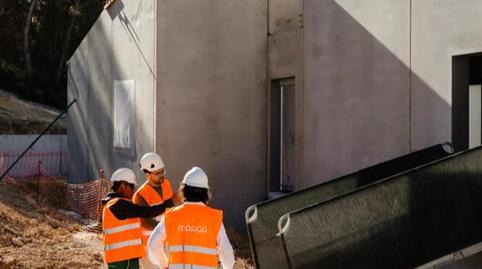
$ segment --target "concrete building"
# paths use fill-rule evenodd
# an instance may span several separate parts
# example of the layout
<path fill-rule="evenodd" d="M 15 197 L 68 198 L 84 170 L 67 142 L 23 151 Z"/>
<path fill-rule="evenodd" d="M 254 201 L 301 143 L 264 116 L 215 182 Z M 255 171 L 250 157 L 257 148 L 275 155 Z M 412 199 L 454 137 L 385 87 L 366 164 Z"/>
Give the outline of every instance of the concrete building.
<path fill-rule="evenodd" d="M 213 206 L 224 209 L 228 224 L 241 229 L 243 212 L 248 205 L 266 199 L 268 192 L 297 190 L 437 143 L 452 141 L 458 151 L 480 143 L 481 72 L 482 32 L 478 22 L 482 14 L 482 4 L 477 0 L 452 1 L 448 0 L 247 0 L 243 1 L 177 0 L 116 0 L 104 11 L 70 60 L 68 98 L 79 101 L 69 114 L 70 181 L 80 182 L 96 178 L 99 167 L 111 172 L 121 166 L 136 168 L 143 152 L 157 151 L 167 163 L 168 176 L 176 185 L 191 166 L 198 165 L 207 171 L 213 191 Z"/>

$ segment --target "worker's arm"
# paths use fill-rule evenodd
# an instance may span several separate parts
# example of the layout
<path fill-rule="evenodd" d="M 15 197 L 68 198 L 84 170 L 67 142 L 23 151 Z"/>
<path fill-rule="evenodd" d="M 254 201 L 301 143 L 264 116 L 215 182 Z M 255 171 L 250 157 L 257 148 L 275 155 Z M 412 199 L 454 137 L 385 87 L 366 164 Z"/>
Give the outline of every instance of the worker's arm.
<path fill-rule="evenodd" d="M 113 213 L 115 217 L 122 220 L 129 218 L 150 218 L 154 217 L 163 213 L 167 207 L 163 204 L 156 205 L 152 206 L 142 206 L 138 205 L 126 200 L 120 199 L 110 207 L 111 212 Z"/>
<path fill-rule="evenodd" d="M 177 206 L 182 204 L 182 199 L 179 194 L 178 192 L 175 192 L 169 200 L 172 204 L 172 207 Z"/>
<path fill-rule="evenodd" d="M 153 218 L 141 218 L 141 223 L 143 227 L 149 230 L 153 230 L 156 226 L 158 223 L 158 221 Z M 136 205 L 145 206 L 149 206 L 149 205 L 141 195 L 138 194 L 133 196 L 133 201 Z"/>
<path fill-rule="evenodd" d="M 149 259 L 152 263 L 160 268 L 164 268 L 168 267 L 168 260 L 164 250 L 164 243 L 166 236 L 164 216 L 162 216 L 158 226 L 154 229 L 149 238 L 147 245 L 148 255 Z"/>
<path fill-rule="evenodd" d="M 163 204 L 165 204 L 166 208 L 174 207 L 175 205 L 174 200 L 173 202 L 173 197 L 170 197 L 172 198 L 163 201 Z"/>
<path fill-rule="evenodd" d="M 223 224 L 221 224 L 221 226 L 217 239 L 217 253 L 221 262 L 223 269 L 229 269 L 233 268 L 235 261 L 233 250 L 233 249 L 228 238 Z"/>

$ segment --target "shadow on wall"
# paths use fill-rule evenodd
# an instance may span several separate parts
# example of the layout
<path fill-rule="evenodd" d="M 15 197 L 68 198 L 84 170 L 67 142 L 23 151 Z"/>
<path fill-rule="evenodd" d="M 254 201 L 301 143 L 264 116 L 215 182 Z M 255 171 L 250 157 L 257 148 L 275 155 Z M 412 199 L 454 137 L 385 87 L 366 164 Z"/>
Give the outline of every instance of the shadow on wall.
<path fill-rule="evenodd" d="M 149 63 L 147 59 L 141 49 L 139 44 L 140 38 L 124 10 L 124 5 L 122 1 L 118 1 L 119 3 L 113 6 L 109 9 L 107 11 L 111 19 L 114 20 L 117 16 L 120 22 L 124 29 L 129 35 L 137 48 L 138 52 L 142 58 L 144 62 L 148 68 L 152 76 L 155 78 L 156 76 L 151 65 Z M 142 7 L 141 9 L 142 2 L 140 2 L 138 8 L 136 15 L 136 19 L 140 17 L 138 16 L 142 16 Z"/>
<path fill-rule="evenodd" d="M 334 1 L 305 1 L 305 66 L 317 66 L 305 70 L 305 157 L 305 175 L 308 185 L 318 183 L 322 174 L 327 180 L 348 171 L 352 171 L 401 155 L 413 150 L 447 140 L 451 136 L 452 108 L 434 89 L 393 53 L 351 15 Z M 479 222 L 477 211 L 480 206 L 474 200 L 481 188 L 473 188 L 480 184 L 472 180 L 479 166 L 475 163 L 461 162 L 443 163 L 425 169 L 423 174 L 418 170 L 403 176 L 403 184 L 391 190 L 386 188 L 365 202 L 355 199 L 352 205 L 342 204 L 331 212 L 316 211 L 314 215 L 327 222 L 321 223 L 311 218 L 301 224 L 300 233 L 315 236 L 300 237 L 298 248 L 307 247 L 310 243 L 317 247 L 324 238 L 337 237 L 324 247 L 339 249 L 341 244 L 347 246 L 344 258 L 333 258 L 329 264 L 324 259 L 322 265 L 334 268 L 362 267 L 367 268 L 412 268 L 440 255 L 448 254 L 453 246 L 467 243 L 481 236 L 475 224 Z M 390 199 L 393 206 L 390 212 L 400 212 L 400 218 L 386 219 L 362 230 L 357 222 L 378 220 L 369 216 L 381 211 Z M 300 268 L 318 268 L 321 263 L 316 264 L 316 255 L 306 255 L 307 259 L 315 262 Z M 471 222 L 463 229 L 466 216 L 473 216 L 477 221 Z M 402 238 L 403 242 L 383 240 L 382 236 Z M 345 215 L 346 221 L 338 226 L 333 224 L 341 219 L 341 215 Z M 465 91 L 469 89 L 461 87 L 452 90 Z M 342 230 L 347 227 L 351 229 L 350 233 Z M 326 255 L 331 255 L 327 250 L 321 250 Z M 434 234 L 443 236 L 427 238 Z M 324 106 L 315 106 L 322 101 Z M 328 212 L 335 218 L 330 220 Z M 466 206 L 473 204 L 473 209 Z M 324 203 L 327 207 L 331 201 Z M 406 199 L 395 199 L 399 196 Z M 370 185 L 366 190 L 374 188 Z M 335 199 L 342 201 L 344 197 Z"/>
<path fill-rule="evenodd" d="M 398 51 L 407 58 L 405 62 L 391 51 L 341 6 L 335 1 L 304 1 L 305 18 L 304 33 L 305 60 L 304 125 L 304 178 L 300 185 L 306 187 L 406 154 L 412 151 L 450 140 L 451 106 L 433 89 L 407 66 L 409 54 L 409 35 L 402 39 L 406 46 L 401 45 L 392 40 L 400 39 L 399 27 L 386 27 L 387 42 L 392 42 L 394 51 Z M 379 15 L 381 24 L 384 17 Z M 383 14 L 383 10 L 373 9 Z M 424 102 L 414 102 L 415 98 Z"/>
<path fill-rule="evenodd" d="M 73 108 L 69 114 L 69 147 L 71 162 L 69 181 L 75 183 L 82 183 L 98 177 L 98 169 L 102 168 L 107 172 L 106 177 L 119 167 L 129 167 L 136 170 L 138 159 L 136 134 L 142 134 L 148 131 L 139 123 L 140 128 L 135 128 L 131 148 L 125 150 L 113 148 L 113 82 L 117 79 L 125 79 L 127 75 L 124 67 L 115 54 L 113 46 L 112 33 L 113 29 L 112 24 L 117 16 L 122 16 L 119 20 L 131 39 L 148 68 L 154 76 L 148 63 L 137 42 L 139 38 L 131 22 L 125 14 L 123 1 L 117 1 L 108 10 L 103 12 L 83 41 L 71 59 L 71 67 L 68 71 L 69 90 L 69 97 L 78 100 L 77 106 Z M 134 123 L 139 118 L 135 109 Z M 108 11 L 109 17 L 105 16 Z"/>

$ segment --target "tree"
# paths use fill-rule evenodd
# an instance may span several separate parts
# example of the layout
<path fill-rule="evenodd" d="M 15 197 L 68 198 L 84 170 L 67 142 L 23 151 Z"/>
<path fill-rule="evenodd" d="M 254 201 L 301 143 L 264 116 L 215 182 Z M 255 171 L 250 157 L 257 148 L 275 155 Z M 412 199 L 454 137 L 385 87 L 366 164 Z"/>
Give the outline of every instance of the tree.
<path fill-rule="evenodd" d="M 0 87 L 20 95 L 25 98 L 61 108 L 65 106 L 66 100 L 66 61 L 73 53 L 101 12 L 104 4 L 104 0 L 0 0 L 0 41 Z"/>
<path fill-rule="evenodd" d="M 38 1 L 39 0 L 32 0 L 30 4 L 29 12 L 28 12 L 24 29 L 24 45 L 25 61 L 26 71 L 28 78 L 29 82 L 31 82 L 33 78 L 33 71 L 31 58 L 30 51 L 30 32 L 32 23 L 33 13 Z"/>

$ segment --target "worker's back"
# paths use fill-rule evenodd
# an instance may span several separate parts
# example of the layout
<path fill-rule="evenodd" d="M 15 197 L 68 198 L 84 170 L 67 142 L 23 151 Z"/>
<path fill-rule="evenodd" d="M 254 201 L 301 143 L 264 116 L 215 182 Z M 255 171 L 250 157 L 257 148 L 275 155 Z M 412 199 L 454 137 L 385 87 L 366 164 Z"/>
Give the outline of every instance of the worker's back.
<path fill-rule="evenodd" d="M 197 265 L 202 266 L 217 267 L 217 253 L 216 251 L 218 234 L 222 224 L 222 211 L 211 208 L 201 203 L 189 203 L 189 202 L 166 211 L 165 215 L 167 252 L 169 253 L 169 266 L 180 265 Z"/>

